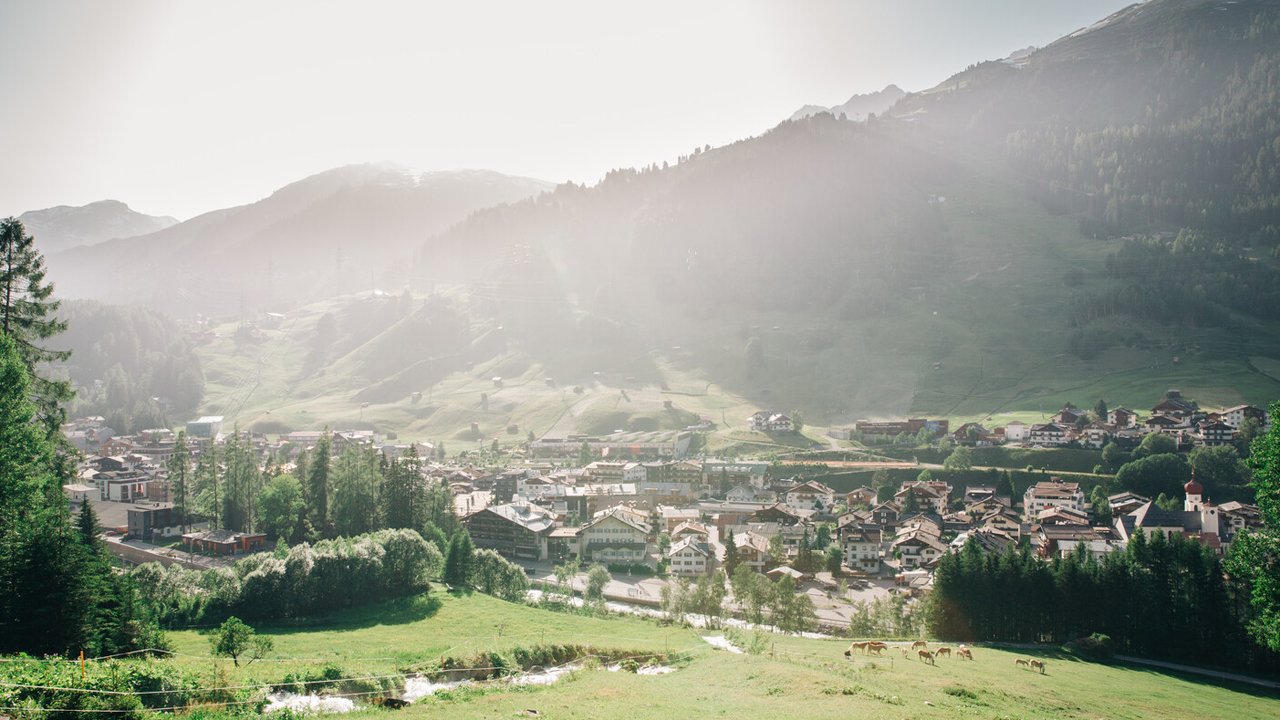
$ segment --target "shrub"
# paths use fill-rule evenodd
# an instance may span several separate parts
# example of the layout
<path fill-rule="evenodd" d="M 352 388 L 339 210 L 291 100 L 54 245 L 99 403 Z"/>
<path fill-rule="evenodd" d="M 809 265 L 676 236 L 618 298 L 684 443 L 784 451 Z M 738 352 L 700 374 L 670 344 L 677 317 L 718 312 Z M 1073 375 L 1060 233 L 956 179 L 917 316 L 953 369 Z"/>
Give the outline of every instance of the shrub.
<path fill-rule="evenodd" d="M 961 686 L 947 686 L 943 691 L 947 694 L 956 697 L 968 700 L 977 700 L 978 698 L 977 694 Z"/>
<path fill-rule="evenodd" d="M 1065 649 L 1081 657 L 1098 662 L 1107 662 L 1114 658 L 1114 641 L 1107 635 L 1095 632 L 1088 637 L 1080 638 L 1066 643 Z"/>

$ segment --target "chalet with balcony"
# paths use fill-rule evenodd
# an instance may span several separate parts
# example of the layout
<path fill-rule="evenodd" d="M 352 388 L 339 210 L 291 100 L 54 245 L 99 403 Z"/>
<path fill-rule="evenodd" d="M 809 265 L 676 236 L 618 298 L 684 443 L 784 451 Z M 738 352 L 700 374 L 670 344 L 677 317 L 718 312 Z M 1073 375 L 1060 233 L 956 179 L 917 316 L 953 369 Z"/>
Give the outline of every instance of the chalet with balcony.
<path fill-rule="evenodd" d="M 510 559 L 539 561 L 549 559 L 548 539 L 556 524 L 555 515 L 549 510 L 529 502 L 515 502 L 485 508 L 466 516 L 462 521 L 477 548 L 493 550 Z"/>

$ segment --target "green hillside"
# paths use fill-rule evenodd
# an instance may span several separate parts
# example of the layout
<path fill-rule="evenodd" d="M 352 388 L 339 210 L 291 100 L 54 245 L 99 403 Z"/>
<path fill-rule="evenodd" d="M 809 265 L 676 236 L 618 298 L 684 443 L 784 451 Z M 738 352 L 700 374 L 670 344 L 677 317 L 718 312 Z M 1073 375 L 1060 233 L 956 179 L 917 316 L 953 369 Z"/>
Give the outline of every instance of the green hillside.
<path fill-rule="evenodd" d="M 1134 666 L 1107 666 L 1077 661 L 1054 650 L 1010 651 L 978 647 L 973 662 L 941 659 L 935 667 L 904 657 L 894 648 L 881 658 L 842 657 L 848 640 L 813 640 L 769 634 L 761 635 L 760 654 L 732 654 L 711 648 L 700 636 L 715 633 L 627 618 L 602 619 L 560 614 L 511 604 L 480 595 L 464 597 L 436 594 L 430 603 L 415 601 L 345 614 L 324 627 L 266 630 L 275 640 L 275 652 L 263 661 L 241 668 L 223 667 L 228 684 L 256 684 L 333 665 L 345 677 L 393 676 L 410 668 L 424 668 L 444 657 L 462 658 L 549 643 L 586 645 L 606 650 L 677 655 L 674 674 L 647 676 L 586 668 L 551 686 L 515 688 L 501 685 L 453 691 L 422 700 L 401 713 L 406 717 L 512 717 L 535 709 L 540 715 L 559 718 L 711 716 L 748 713 L 763 717 L 781 714 L 807 718 L 881 716 L 920 718 L 967 717 L 1075 718 L 1178 718 L 1213 715 L 1244 719 L 1273 716 L 1277 696 L 1254 687 L 1221 683 Z M 208 673 L 208 639 L 201 631 L 172 633 L 179 666 Z M 1014 666 L 1018 656 L 1047 660 L 1044 676 Z"/>

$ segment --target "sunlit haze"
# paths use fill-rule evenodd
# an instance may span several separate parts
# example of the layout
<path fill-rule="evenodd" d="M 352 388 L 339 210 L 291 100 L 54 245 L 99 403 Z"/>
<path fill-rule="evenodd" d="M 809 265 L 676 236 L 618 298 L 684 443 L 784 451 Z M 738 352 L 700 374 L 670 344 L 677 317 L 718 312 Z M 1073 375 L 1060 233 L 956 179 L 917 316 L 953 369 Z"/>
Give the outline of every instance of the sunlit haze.
<path fill-rule="evenodd" d="M 204 211 L 249 202 L 308 174 L 348 163 L 387 160 L 422 169 L 483 168 L 555 181 L 595 182 L 608 169 L 666 160 L 704 144 L 718 145 L 763 132 L 806 103 L 832 105 L 894 83 L 909 91 L 924 90 L 970 63 L 997 58 L 1029 44 L 1041 45 L 1128 4 L 1121 0 L 951 2 L 918 0 L 910 2 L 650 2 L 629 4 L 586 2 L 357 3 L 353 2 L 9 2 L 0 8 L 0 87 L 7 102 L 0 124 L 6 159 L 0 182 L 0 214 L 114 197 L 143 212 L 187 218 Z"/>

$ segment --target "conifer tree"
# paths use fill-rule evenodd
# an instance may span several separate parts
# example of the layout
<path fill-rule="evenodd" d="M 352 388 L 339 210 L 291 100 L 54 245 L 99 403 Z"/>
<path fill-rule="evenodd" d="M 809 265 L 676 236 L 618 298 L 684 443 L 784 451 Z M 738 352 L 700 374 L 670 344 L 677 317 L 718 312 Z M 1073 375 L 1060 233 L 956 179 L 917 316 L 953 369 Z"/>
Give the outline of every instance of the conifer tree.
<path fill-rule="evenodd" d="M 329 484 L 331 445 L 329 433 L 326 431 L 317 443 L 309 460 L 308 475 L 304 484 L 308 513 L 308 520 L 318 533 L 329 534 L 332 521 L 329 516 Z"/>
<path fill-rule="evenodd" d="M 188 529 L 190 478 L 192 464 L 190 451 L 185 430 L 180 430 L 177 436 L 173 454 L 166 464 L 169 475 L 169 479 L 175 512 L 178 516 L 179 524 L 184 534 Z"/>
<path fill-rule="evenodd" d="M 738 554 L 734 531 L 730 528 L 724 544 L 725 552 L 724 568 L 726 575 L 732 578 L 736 569 L 740 562 L 740 558 Z"/>
<path fill-rule="evenodd" d="M 11 217 L 0 222 L 0 332 L 12 339 L 17 352 L 27 369 L 32 396 L 36 402 L 40 416 L 51 434 L 55 433 L 64 418 L 59 403 L 70 400 L 73 394 L 69 381 L 47 379 L 35 373 L 42 363 L 64 360 L 71 356 L 69 351 L 50 350 L 42 346 L 43 341 L 65 330 L 67 324 L 55 316 L 61 302 L 52 298 L 53 285 L 45 281 L 46 272 L 42 255 L 35 249 L 33 237 L 27 234 L 21 221 Z"/>
<path fill-rule="evenodd" d="M 115 575 L 98 534 L 98 522 L 91 503 L 85 502 L 77 521 L 73 525 L 57 472 L 54 444 L 37 418 L 37 410 L 29 398 L 29 381 L 25 363 L 13 339 L 0 332 L 0 653 L 25 652 L 33 655 L 64 654 L 83 649 L 95 655 L 157 646 L 162 640 L 140 604 L 131 579 Z"/>

